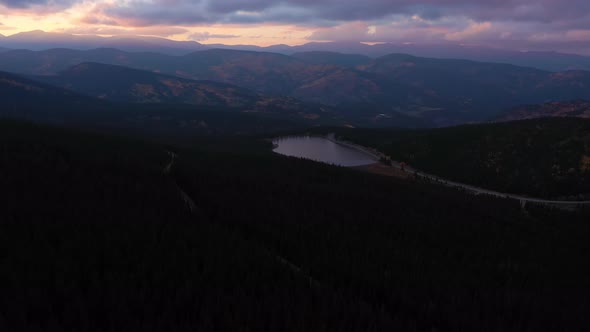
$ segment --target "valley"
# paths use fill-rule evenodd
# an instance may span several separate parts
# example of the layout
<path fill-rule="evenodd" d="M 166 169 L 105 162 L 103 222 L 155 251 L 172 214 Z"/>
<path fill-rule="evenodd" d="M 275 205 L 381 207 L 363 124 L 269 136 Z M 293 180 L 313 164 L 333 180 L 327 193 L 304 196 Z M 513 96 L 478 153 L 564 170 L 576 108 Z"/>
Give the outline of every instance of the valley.
<path fill-rule="evenodd" d="M 321 109 L 334 111 L 352 125 L 385 127 L 390 126 L 416 127 L 457 125 L 468 122 L 479 122 L 491 119 L 507 109 L 525 104 L 582 99 L 590 99 L 590 73 L 582 70 L 555 72 L 511 65 L 451 59 L 424 58 L 403 54 L 391 54 L 367 61 L 347 59 L 344 55 L 316 52 L 291 56 L 276 53 L 215 49 L 199 51 L 180 56 L 151 53 L 125 52 L 114 49 L 77 50 L 54 49 L 43 51 L 16 50 L 0 53 L 0 69 L 23 75 L 62 87 L 75 86 L 75 91 L 111 99 L 145 103 L 150 102 L 199 103 L 205 105 L 220 104 L 231 107 L 237 104 L 252 107 L 252 94 L 262 94 L 273 100 L 269 103 L 259 102 L 255 108 L 287 110 L 304 109 L 303 113 L 310 117 L 322 116 Z M 116 74 L 113 79 L 119 85 L 126 81 L 122 77 L 134 77 L 145 83 L 128 82 L 122 90 L 108 91 L 109 83 L 99 88 L 100 72 Z M 79 83 L 90 79 L 97 84 L 91 86 Z M 107 65 L 123 66 L 146 71 L 142 72 Z M 194 94 L 190 89 L 200 90 L 204 95 Z M 228 83 L 235 91 L 228 95 Z M 207 85 L 203 81 L 217 81 L 215 88 L 211 82 Z M 248 103 L 243 99 L 246 95 L 251 96 Z"/>

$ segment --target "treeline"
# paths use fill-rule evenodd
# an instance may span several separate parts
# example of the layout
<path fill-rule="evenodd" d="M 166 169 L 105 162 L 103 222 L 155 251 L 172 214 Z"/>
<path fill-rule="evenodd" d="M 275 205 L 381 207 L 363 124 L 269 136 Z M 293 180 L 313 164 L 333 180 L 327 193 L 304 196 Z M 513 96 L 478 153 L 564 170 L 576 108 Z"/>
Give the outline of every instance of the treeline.
<path fill-rule="evenodd" d="M 340 137 L 367 146 L 376 148 L 398 161 L 403 161 L 414 167 L 449 179 L 509 193 L 523 194 L 538 197 L 579 200 L 590 199 L 590 121 L 585 119 L 569 118 L 551 118 L 500 123 L 469 125 L 446 128 L 413 130 L 391 129 L 315 129 L 316 132 L 336 131 Z"/>
<path fill-rule="evenodd" d="M 588 323 L 590 271 L 587 212 L 574 214 L 531 208 L 524 215 L 516 203 L 471 196 L 441 187 L 413 183 L 271 154 L 265 143 L 243 138 L 201 141 L 193 148 L 166 147 L 129 140 L 4 121 L 0 123 L 0 186 L 3 198 L 0 213 L 0 329 L 7 331 L 162 331 L 280 331 L 458 331 L 532 331 L 577 330 Z M 190 213 L 179 190 L 187 192 L 198 208 Z M 167 149 L 179 154 L 169 175 L 162 171 L 171 160 Z"/>
<path fill-rule="evenodd" d="M 590 294 L 583 290 L 589 286 L 587 278 L 590 268 L 584 258 L 590 247 L 585 239 L 590 231 L 586 213 L 569 214 L 532 207 L 526 214 L 513 202 L 466 195 L 441 187 L 404 182 L 300 160 L 273 156 L 251 158 L 200 152 L 182 151 L 176 171 L 177 179 L 210 219 L 239 231 L 300 268 L 304 275 L 312 277 L 321 287 L 343 295 L 342 301 L 362 301 L 371 312 L 385 314 L 390 325 L 381 325 L 379 329 L 458 331 L 526 331 L 574 329 L 586 320 L 581 313 Z"/>
<path fill-rule="evenodd" d="M 189 212 L 173 179 L 163 173 L 164 166 L 171 160 L 163 148 L 131 141 L 4 121 L 0 125 L 0 187 L 2 191 L 0 218 L 0 330 L 7 331 L 138 331 L 305 330 L 314 328 L 321 321 L 337 329 L 346 330 L 351 322 L 340 317 L 347 317 L 360 310 L 359 303 L 345 304 L 337 302 L 334 294 L 324 289 L 310 289 L 308 281 L 286 269 L 262 245 L 243 237 L 240 233 L 213 222 L 202 214 Z M 355 314 L 354 323 L 368 326 L 380 321 L 369 313 L 362 317 Z"/>

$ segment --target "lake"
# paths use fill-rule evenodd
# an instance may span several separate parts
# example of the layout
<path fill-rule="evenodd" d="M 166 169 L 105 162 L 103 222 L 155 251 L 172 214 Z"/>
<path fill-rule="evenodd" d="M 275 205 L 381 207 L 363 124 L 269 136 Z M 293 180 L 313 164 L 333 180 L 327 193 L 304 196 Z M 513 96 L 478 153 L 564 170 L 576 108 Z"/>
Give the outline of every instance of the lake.
<path fill-rule="evenodd" d="M 298 157 L 341 166 L 350 167 L 367 165 L 375 163 L 379 161 L 373 156 L 367 153 L 339 144 L 327 139 L 319 137 L 303 136 L 297 136 L 295 137 L 285 137 L 274 139 L 273 144 L 275 145 L 274 152 L 287 156 Z"/>

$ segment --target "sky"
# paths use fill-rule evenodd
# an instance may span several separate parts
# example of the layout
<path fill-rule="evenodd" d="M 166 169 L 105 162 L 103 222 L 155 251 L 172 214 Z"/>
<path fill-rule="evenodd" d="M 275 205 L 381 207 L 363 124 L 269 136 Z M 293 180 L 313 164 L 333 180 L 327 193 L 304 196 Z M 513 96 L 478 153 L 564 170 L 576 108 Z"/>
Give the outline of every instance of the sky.
<path fill-rule="evenodd" d="M 0 0 L 0 34 L 9 35 L 30 30 L 110 36 L 115 35 L 147 35 L 179 40 L 194 40 L 202 43 L 245 44 L 264 46 L 278 44 L 298 45 L 313 41 L 350 41 L 371 43 L 390 42 L 432 44 L 470 44 L 521 50 L 546 50 L 590 54 L 590 0 L 584 0 L 198 0 Z"/>

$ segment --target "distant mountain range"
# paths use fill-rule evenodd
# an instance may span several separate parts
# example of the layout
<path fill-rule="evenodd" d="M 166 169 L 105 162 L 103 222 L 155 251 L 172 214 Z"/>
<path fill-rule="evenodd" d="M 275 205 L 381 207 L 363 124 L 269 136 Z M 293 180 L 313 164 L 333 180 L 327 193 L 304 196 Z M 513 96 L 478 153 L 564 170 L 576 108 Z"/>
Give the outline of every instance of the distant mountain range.
<path fill-rule="evenodd" d="M 367 64 L 371 62 L 372 58 L 368 56 L 356 54 L 345 54 L 336 52 L 322 51 L 310 51 L 308 52 L 303 52 L 295 53 L 291 55 L 292 57 L 312 64 L 323 65 L 336 65 L 344 67 L 355 67 L 361 65 Z"/>
<path fill-rule="evenodd" d="M 76 92 L 42 83 L 10 73 L 0 72 L 0 118 L 16 118 L 60 125 L 80 127 L 117 132 L 123 134 L 147 134 L 151 136 L 165 136 L 170 138 L 191 137 L 202 135 L 254 134 L 293 130 L 297 128 L 302 129 L 315 123 L 313 119 L 302 119 L 297 113 L 276 113 L 272 114 L 244 112 L 243 108 L 229 108 L 222 105 L 216 106 L 181 104 L 177 102 L 173 104 L 150 102 L 137 103 L 115 102 L 82 95 Z M 105 67 L 97 67 L 93 69 L 109 70 Z M 121 83 L 117 88 L 124 87 Z"/>
<path fill-rule="evenodd" d="M 211 81 L 233 85 L 269 96 L 287 96 L 309 103 L 322 104 L 339 109 L 340 114 L 373 122 L 383 120 L 390 126 L 391 119 L 404 115 L 439 126 L 486 120 L 506 109 L 519 105 L 590 98 L 590 71 L 550 72 L 532 68 L 501 64 L 449 59 L 422 58 L 403 54 L 392 54 L 375 59 L 369 59 L 334 53 L 321 52 L 301 53 L 291 56 L 275 53 L 215 49 L 195 52 L 182 56 L 175 56 L 152 53 L 125 52 L 113 49 L 102 49 L 83 51 L 64 49 L 54 49 L 40 52 L 17 50 L 0 53 L 0 70 L 12 71 L 20 74 L 54 76 L 46 81 L 95 96 L 106 93 L 99 86 L 107 87 L 127 83 L 120 92 L 128 95 L 129 87 L 139 85 L 146 74 L 117 75 L 110 69 L 102 84 L 98 84 L 96 79 L 80 77 L 68 84 L 66 77 L 71 80 L 77 77 L 66 70 L 81 63 L 92 62 L 129 67 L 166 75 L 169 81 L 171 75 L 183 78 L 182 85 L 196 87 L 194 82 L 189 84 L 186 80 Z M 186 103 L 189 95 L 194 97 L 194 93 L 185 92 L 175 96 L 175 102 Z M 167 87 L 169 95 L 156 94 L 156 99 L 167 100 L 173 96 Z M 61 82 L 50 82 L 56 75 L 61 76 Z M 117 101 L 116 93 L 107 93 Z M 228 99 L 237 102 L 236 95 Z M 144 90 L 143 100 L 149 99 Z"/>
<path fill-rule="evenodd" d="M 166 54 L 179 55 L 205 49 L 207 48 L 195 41 L 175 41 L 162 38 L 137 36 L 104 37 L 89 35 L 76 35 L 60 33 L 51 33 L 38 30 L 20 33 L 9 36 L 4 36 L 0 35 L 0 47 L 4 47 L 12 49 L 45 50 L 57 48 L 67 48 L 79 50 L 84 50 L 100 48 L 117 48 L 131 52 L 157 52 Z"/>
<path fill-rule="evenodd" d="M 263 52 L 281 53 L 287 55 L 293 55 L 297 53 L 318 52 L 344 53 L 349 55 L 349 59 L 339 64 L 350 63 L 360 64 L 362 57 L 370 57 L 375 58 L 394 53 L 401 53 L 424 57 L 465 59 L 484 62 L 505 63 L 522 66 L 527 66 L 550 71 L 579 70 L 590 70 L 590 56 L 585 56 L 552 52 L 515 51 L 475 45 L 445 44 L 384 43 L 373 45 L 351 42 L 313 42 L 298 46 L 278 45 L 263 47 L 248 45 L 203 44 L 193 41 L 176 41 L 163 38 L 135 36 L 104 37 L 89 35 L 75 35 L 60 33 L 51 33 L 38 30 L 7 36 L 0 35 L 0 48 L 39 50 L 46 50 L 56 48 L 67 48 L 81 50 L 87 50 L 99 48 L 115 48 L 130 52 L 153 52 L 171 55 L 185 55 L 192 52 L 208 49 L 228 49 Z M 314 57 L 314 61 L 318 61 L 319 57 Z"/>
<path fill-rule="evenodd" d="M 52 76 L 39 76 L 34 79 L 90 96 L 116 102 L 149 103 L 180 104 L 191 104 L 203 107 L 212 107 L 251 112 L 273 113 L 298 115 L 304 118 L 317 119 L 327 113 L 329 108 L 304 103 L 291 97 L 269 97 L 253 91 L 233 85 L 210 81 L 196 81 L 172 76 L 118 66 L 95 63 L 82 63 Z"/>
<path fill-rule="evenodd" d="M 533 105 L 525 105 L 516 107 L 498 116 L 497 121 L 509 121 L 530 119 L 548 117 L 569 117 L 590 118 L 590 101 L 586 100 L 575 100 L 573 101 L 555 102 Z"/>

